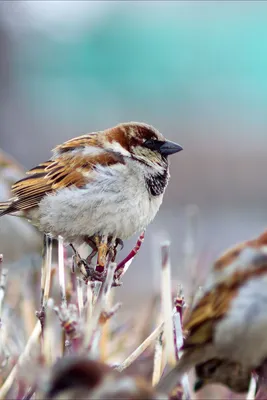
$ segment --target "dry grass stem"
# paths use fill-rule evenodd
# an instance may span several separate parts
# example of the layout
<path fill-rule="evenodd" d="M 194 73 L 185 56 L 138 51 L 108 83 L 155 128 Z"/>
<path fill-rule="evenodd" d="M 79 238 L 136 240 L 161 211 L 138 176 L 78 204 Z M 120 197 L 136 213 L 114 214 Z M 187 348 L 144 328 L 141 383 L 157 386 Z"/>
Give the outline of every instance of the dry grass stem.
<path fill-rule="evenodd" d="M 89 324 L 92 316 L 93 308 L 93 293 L 92 286 L 90 282 L 88 282 L 86 289 L 86 305 L 87 309 L 86 316 L 86 323 Z"/>
<path fill-rule="evenodd" d="M 45 261 L 46 259 L 45 266 L 45 273 L 44 271 L 45 277 L 45 281 L 43 298 L 42 307 L 46 307 L 46 306 L 49 296 L 51 281 L 52 261 L 52 240 L 51 236 L 47 235 L 46 236 L 47 240 L 46 241 L 47 244 L 46 249 L 47 253 L 46 254 Z"/>
<path fill-rule="evenodd" d="M 58 274 L 60 290 L 61 298 L 61 304 L 63 307 L 67 305 L 66 294 L 65 274 L 64 261 L 64 242 L 62 237 L 58 235 Z"/>
<path fill-rule="evenodd" d="M 0 285 L 0 319 L 2 316 L 3 306 L 5 294 L 6 287 L 8 274 L 8 270 L 4 268 L 1 268 Z M 2 263 L 1 260 L 0 262 Z"/>
<path fill-rule="evenodd" d="M 90 322 L 90 326 L 87 327 L 84 337 L 84 348 L 88 348 L 98 327 L 99 318 L 100 318 L 102 310 L 105 309 L 106 304 L 106 300 L 112 285 L 113 284 L 114 274 L 116 267 L 116 263 L 110 263 L 107 267 L 107 274 L 105 279 L 100 289 L 98 297 L 95 304 L 92 317 Z"/>
<path fill-rule="evenodd" d="M 158 337 L 156 341 L 155 347 L 154 358 L 153 372 L 152 379 L 152 386 L 156 386 L 160 379 L 162 374 L 162 365 L 163 345 L 163 339 L 162 341 L 163 331 Z"/>
<path fill-rule="evenodd" d="M 257 383 L 255 377 L 252 376 L 250 383 L 248 392 L 246 398 L 246 400 L 253 400 L 255 399 Z"/>
<path fill-rule="evenodd" d="M 167 358 L 167 362 L 173 367 L 176 363 L 175 349 L 174 342 L 173 321 L 172 314 L 173 316 L 172 309 L 173 307 L 171 293 L 172 293 L 171 282 L 171 277 L 170 254 L 170 246 L 169 241 L 161 245 L 162 267 L 161 292 L 162 307 L 162 311 L 164 322 L 164 328 L 165 346 Z"/>
<path fill-rule="evenodd" d="M 130 356 L 126 358 L 126 360 L 119 365 L 116 369 L 121 372 L 122 371 L 127 368 L 145 351 L 153 342 L 163 330 L 164 326 L 164 322 L 162 322 L 136 349 L 132 352 Z"/>
<path fill-rule="evenodd" d="M 54 308 L 54 303 L 52 299 L 50 298 L 47 303 L 46 314 L 46 320 L 43 337 L 43 344 L 42 349 L 46 365 L 51 366 L 55 360 L 55 350 L 56 346 L 55 339 L 56 334 L 55 336 L 54 323 L 53 325 L 54 319 L 54 311 L 53 306 Z"/>
<path fill-rule="evenodd" d="M 38 340 L 41 333 L 41 326 L 39 322 L 40 321 L 38 321 L 27 343 L 23 352 L 20 356 L 16 364 L 11 371 L 8 376 L 4 383 L 0 389 L 0 399 L 4 399 L 11 387 L 16 377 L 18 366 L 22 364 L 27 358 L 33 346 L 34 345 L 35 345 Z"/>
<path fill-rule="evenodd" d="M 77 277 L 77 296 L 78 308 L 80 317 L 81 317 L 83 313 L 84 305 L 83 294 L 84 296 L 83 290 L 84 284 L 81 278 L 79 277 Z"/>

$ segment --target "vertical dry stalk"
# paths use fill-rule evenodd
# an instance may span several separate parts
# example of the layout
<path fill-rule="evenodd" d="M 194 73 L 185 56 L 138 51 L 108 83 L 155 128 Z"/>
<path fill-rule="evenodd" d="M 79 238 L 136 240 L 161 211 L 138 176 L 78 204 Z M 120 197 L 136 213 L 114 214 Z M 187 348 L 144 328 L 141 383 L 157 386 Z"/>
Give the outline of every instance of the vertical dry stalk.
<path fill-rule="evenodd" d="M 174 326 L 175 338 L 176 356 L 177 362 L 180 358 L 181 356 L 180 348 L 182 347 L 183 343 L 183 337 L 182 320 L 184 301 L 183 291 L 181 285 L 178 290 L 178 294 L 177 297 L 175 301 L 175 309 L 176 311 L 174 315 Z M 188 376 L 186 373 L 181 379 L 182 391 L 183 394 L 185 399 L 190 399 L 190 388 Z"/>
<path fill-rule="evenodd" d="M 2 264 L 3 260 L 3 257 L 1 253 L 0 258 L 0 320 L 2 315 L 3 304 L 5 293 L 6 285 L 7 281 L 8 271 L 7 269 L 3 268 Z"/>
<path fill-rule="evenodd" d="M 115 263 L 111 263 L 106 267 L 107 269 L 107 274 L 105 280 L 102 285 L 97 299 L 95 305 L 90 325 L 87 328 L 84 337 L 84 347 L 87 348 L 91 342 L 96 331 L 98 326 L 98 322 L 102 311 L 106 304 L 106 300 L 112 285 L 113 281 L 116 264 Z"/>
<path fill-rule="evenodd" d="M 92 307 L 94 307 L 98 298 L 102 284 L 100 281 L 94 281 L 96 282 L 91 282 L 92 296 Z"/>
<path fill-rule="evenodd" d="M 93 310 L 93 295 L 92 286 L 91 282 L 88 282 L 86 292 L 86 305 L 87 307 L 86 320 L 87 325 L 91 319 Z"/>
<path fill-rule="evenodd" d="M 84 307 L 83 292 L 83 282 L 81 278 L 79 277 L 77 277 L 77 284 L 76 288 L 77 292 L 77 296 L 78 308 L 80 317 L 82 316 Z"/>
<path fill-rule="evenodd" d="M 61 298 L 61 306 L 65 307 L 67 306 L 66 293 L 65 275 L 64 260 L 64 242 L 62 237 L 58 235 L 58 274 L 60 290 Z"/>
<path fill-rule="evenodd" d="M 43 337 L 43 352 L 44 358 L 46 365 L 51 366 L 55 360 L 55 350 L 56 346 L 55 339 L 54 322 L 54 312 L 53 308 L 54 304 L 53 300 L 51 298 L 47 300 L 46 316 L 46 320 Z"/>
<path fill-rule="evenodd" d="M 45 266 L 44 270 L 45 278 L 45 283 L 44 287 L 43 298 L 42 307 L 46 307 L 46 306 L 49 296 L 51 281 L 52 261 L 52 238 L 50 235 L 46 235 L 46 249 L 47 253 L 45 259 Z"/>
<path fill-rule="evenodd" d="M 110 318 L 107 318 L 104 322 L 104 324 L 102 321 L 102 330 L 100 340 L 100 358 L 104 363 L 107 359 L 108 351 L 108 347 L 110 336 Z M 112 309 L 112 303 L 113 297 L 111 292 L 110 290 L 106 297 L 106 307 L 107 311 Z"/>
<path fill-rule="evenodd" d="M 251 379 L 248 392 L 246 398 L 246 400 L 254 400 L 255 398 L 257 386 L 256 380 L 254 376 L 252 376 Z"/>
<path fill-rule="evenodd" d="M 46 275 L 47 256 L 47 252 L 48 238 L 46 234 L 44 234 L 43 239 L 42 259 L 41 272 L 41 295 L 40 299 L 41 307 L 43 306 L 44 296 L 45 285 Z"/>
<path fill-rule="evenodd" d="M 0 399 L 4 399 L 11 387 L 16 377 L 18 366 L 22 364 L 29 355 L 30 352 L 33 346 L 37 341 L 41 333 L 41 326 L 39 322 L 40 321 L 38 321 L 27 343 L 23 353 L 20 356 L 17 363 L 13 368 L 2 386 L 1 385 L 0 392 Z"/>
<path fill-rule="evenodd" d="M 164 329 L 165 345 L 167 361 L 173 367 L 176 363 L 175 350 L 174 343 L 174 339 L 172 311 L 172 299 L 171 292 L 172 294 L 171 281 L 171 277 L 170 254 L 170 246 L 169 241 L 161 245 L 162 265 L 161 293 L 162 309 L 163 317 L 165 325 Z"/>
<path fill-rule="evenodd" d="M 163 331 L 158 337 L 156 341 L 155 347 L 154 358 L 153 372 L 152 379 L 152 386 L 156 386 L 159 381 L 161 377 L 162 371 L 162 365 L 163 345 L 163 339 L 162 341 Z"/>

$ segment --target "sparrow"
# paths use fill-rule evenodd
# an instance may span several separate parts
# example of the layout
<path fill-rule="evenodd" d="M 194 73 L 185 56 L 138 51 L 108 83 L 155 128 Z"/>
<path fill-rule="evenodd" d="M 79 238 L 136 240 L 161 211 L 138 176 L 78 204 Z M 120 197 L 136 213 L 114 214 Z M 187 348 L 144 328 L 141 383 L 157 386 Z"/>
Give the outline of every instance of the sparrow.
<path fill-rule="evenodd" d="M 215 263 L 203 289 L 203 292 L 183 322 L 183 327 L 186 333 L 185 341 L 181 349 L 182 355 L 176 366 L 159 382 L 159 389 L 163 391 L 167 388 L 172 389 L 180 379 L 182 375 L 195 366 L 213 359 L 225 360 L 239 364 L 246 371 L 254 371 L 258 369 L 267 357 L 267 338 L 266 334 L 267 324 L 267 293 L 266 289 L 267 281 L 267 233 L 265 232 L 257 238 L 241 243 L 228 250 Z"/>
<path fill-rule="evenodd" d="M 137 400 L 145 399 L 150 400 L 168 400 L 168 396 L 157 392 L 152 388 L 151 383 L 147 381 L 138 375 L 131 375 L 124 372 L 120 373 L 108 365 L 99 361 L 82 356 L 66 356 L 56 362 L 53 366 L 50 373 L 50 377 L 45 385 L 44 398 L 52 400 L 69 399 L 112 399 Z"/>
<path fill-rule="evenodd" d="M 54 148 L 52 156 L 49 160 L 38 165 L 27 172 L 25 177 L 12 185 L 12 198 L 0 204 L 0 217 L 9 214 L 21 214 L 31 221 L 41 231 L 54 237 L 62 236 L 66 242 L 79 246 L 86 241 L 94 250 L 96 255 L 96 248 L 101 254 L 99 262 L 103 262 L 107 253 L 109 243 L 113 244 L 117 240 L 122 241 L 145 229 L 154 218 L 162 204 L 163 196 L 169 180 L 169 161 L 168 156 L 183 150 L 180 145 L 166 140 L 160 132 L 150 125 L 137 122 L 129 122 L 120 124 L 109 129 L 80 136 L 67 141 Z"/>
<path fill-rule="evenodd" d="M 202 389 L 207 385 L 212 384 L 220 384 L 225 386 L 233 392 L 238 393 L 247 393 L 249 389 L 252 374 L 250 370 L 242 367 L 242 365 L 236 362 L 220 359 L 216 359 L 214 358 L 202 363 L 195 366 L 195 372 L 196 380 L 194 386 L 194 391 L 197 392 Z"/>
<path fill-rule="evenodd" d="M 42 240 L 39 232 L 30 224 L 25 220 L 6 215 L 2 219 L 0 225 L 0 253 L 4 254 L 4 260 L 5 264 L 12 265 L 12 268 L 19 260 L 19 266 L 23 265 L 22 259 L 26 262 L 31 261 L 33 256 L 40 253 L 42 244 Z M 13 183 L 24 177 L 25 171 L 22 165 L 21 165 L 7 153 L 0 149 L 0 199 L 1 201 L 11 195 L 10 189 Z"/>

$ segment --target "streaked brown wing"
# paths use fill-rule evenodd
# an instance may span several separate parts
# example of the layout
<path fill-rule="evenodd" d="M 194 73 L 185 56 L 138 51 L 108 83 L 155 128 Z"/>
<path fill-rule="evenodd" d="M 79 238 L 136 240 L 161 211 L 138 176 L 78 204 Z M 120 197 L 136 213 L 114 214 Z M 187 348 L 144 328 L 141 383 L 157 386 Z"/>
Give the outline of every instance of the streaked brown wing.
<path fill-rule="evenodd" d="M 227 267 L 234 261 L 235 261 L 243 249 L 250 246 L 250 247 L 257 248 L 261 247 L 263 245 L 267 245 L 267 231 L 264 231 L 261 235 L 254 239 L 246 241 L 239 243 L 232 247 L 226 250 L 215 262 L 213 267 L 214 271 L 222 270 Z"/>
<path fill-rule="evenodd" d="M 228 289 L 223 285 L 221 285 L 214 290 L 208 293 L 203 297 L 192 311 L 188 318 L 188 320 L 184 322 L 184 327 L 185 331 L 188 331 L 188 335 L 185 340 L 183 348 L 189 348 L 192 346 L 196 346 L 211 342 L 212 341 L 214 326 L 217 320 L 223 317 L 229 308 L 230 302 L 236 294 L 237 288 L 233 287 Z"/>
<path fill-rule="evenodd" d="M 23 179 L 15 183 L 12 187 L 12 192 L 15 198 L 12 204 L 13 211 L 19 211 L 28 209 L 37 205 L 46 193 L 51 193 L 57 190 L 72 186 L 82 187 L 94 179 L 94 167 L 98 164 L 109 166 L 119 162 L 117 157 L 109 153 L 104 153 L 96 155 L 80 155 L 67 153 L 56 159 L 48 161 L 39 165 L 31 170 L 27 172 L 27 176 Z"/>
<path fill-rule="evenodd" d="M 214 329 L 217 321 L 221 319 L 226 314 L 230 307 L 231 302 L 235 298 L 240 287 L 244 285 L 249 279 L 267 274 L 267 267 L 266 256 L 261 264 L 256 265 L 256 257 L 254 264 L 253 259 L 251 264 L 246 270 L 238 270 L 227 279 L 202 297 L 184 322 L 184 330 L 189 332 L 184 344 L 183 349 L 204 344 L 212 341 Z"/>
<path fill-rule="evenodd" d="M 91 134 L 87 134 L 73 138 L 57 146 L 52 151 L 56 154 L 61 154 L 77 149 L 81 149 L 92 146 L 92 147 L 96 147 L 101 148 L 101 141 L 102 135 L 98 133 L 89 133 Z"/>

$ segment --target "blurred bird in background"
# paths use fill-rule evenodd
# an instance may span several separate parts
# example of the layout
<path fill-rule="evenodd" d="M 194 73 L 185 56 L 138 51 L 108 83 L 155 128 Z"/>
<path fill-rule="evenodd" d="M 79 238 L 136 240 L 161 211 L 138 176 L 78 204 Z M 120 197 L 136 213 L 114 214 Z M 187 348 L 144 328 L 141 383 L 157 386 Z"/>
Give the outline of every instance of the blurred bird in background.
<path fill-rule="evenodd" d="M 3 255 L 5 265 L 14 266 L 14 268 L 19 261 L 19 265 L 32 265 L 33 262 L 38 259 L 41 251 L 42 241 L 41 235 L 39 233 L 28 221 L 22 218 L 18 218 L 7 215 L 1 218 L 0 229 L 0 251 Z M 9 155 L 4 152 L 0 149 L 0 201 L 4 200 L 11 195 L 10 189 L 13 183 L 24 176 L 24 168 Z"/>
<path fill-rule="evenodd" d="M 159 389 L 164 391 L 168 388 L 174 387 L 184 373 L 196 366 L 197 375 L 206 375 L 204 363 L 208 362 L 212 369 L 207 368 L 207 372 L 210 376 L 215 373 L 218 367 L 223 371 L 226 367 L 217 363 L 218 360 L 233 364 L 233 370 L 237 372 L 237 380 L 241 378 L 240 382 L 232 380 L 227 383 L 228 377 L 221 378 L 225 384 L 229 383 L 231 389 L 247 390 L 248 374 L 253 371 L 257 371 L 265 361 L 267 354 L 266 330 L 267 326 L 266 308 L 267 302 L 266 290 L 267 272 L 267 255 L 266 251 L 267 235 L 266 230 L 257 238 L 240 243 L 228 250 L 215 262 L 204 286 L 204 292 L 184 321 L 184 328 L 186 332 L 186 338 L 182 348 L 183 354 L 176 367 L 165 376 L 159 385 Z M 214 358 L 217 362 L 213 363 Z"/>

